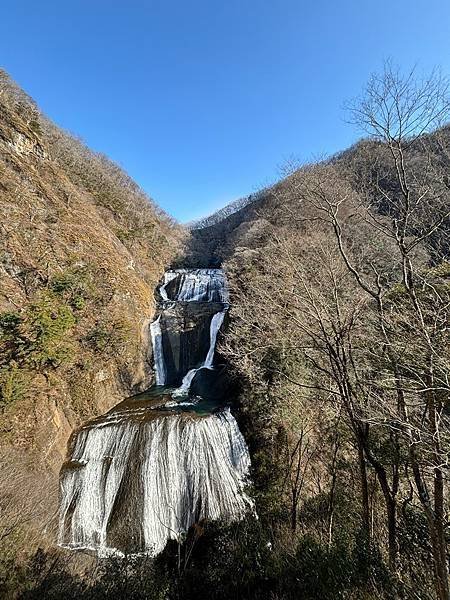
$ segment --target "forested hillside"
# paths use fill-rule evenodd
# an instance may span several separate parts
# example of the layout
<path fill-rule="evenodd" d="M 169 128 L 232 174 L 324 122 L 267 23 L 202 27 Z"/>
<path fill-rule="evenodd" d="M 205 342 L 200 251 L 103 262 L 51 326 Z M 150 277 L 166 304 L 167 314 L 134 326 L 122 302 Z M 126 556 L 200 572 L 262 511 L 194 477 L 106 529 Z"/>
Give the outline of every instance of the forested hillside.
<path fill-rule="evenodd" d="M 153 291 L 156 283 L 178 249 L 182 236 L 181 229 L 156 207 L 152 202 L 120 168 L 105 157 L 88 150 L 83 143 L 52 124 L 29 98 L 4 73 L 0 73 L 0 417 L 1 442 L 0 485 L 0 535 L 4 560 L 21 551 L 54 544 L 54 524 L 57 507 L 57 479 L 70 431 L 83 420 L 109 408 L 134 390 L 147 388 L 152 378 L 152 362 L 148 339 L 148 326 L 154 311 Z"/>
<path fill-rule="evenodd" d="M 225 266 L 233 282 L 233 315 L 222 349 L 244 385 L 240 398 L 253 458 L 255 484 L 261 518 L 267 523 L 273 549 L 267 569 L 279 568 L 276 598 L 331 598 L 448 598 L 449 371 L 450 367 L 448 317 L 450 294 L 449 232 L 450 218 L 450 128 L 440 125 L 449 115 L 448 87 L 438 74 L 423 82 L 401 77 L 388 66 L 384 74 L 371 80 L 364 98 L 352 106 L 351 116 L 370 136 L 333 159 L 295 170 L 257 205 L 232 231 L 233 249 L 224 249 Z M 219 237 L 225 223 L 217 223 Z"/>

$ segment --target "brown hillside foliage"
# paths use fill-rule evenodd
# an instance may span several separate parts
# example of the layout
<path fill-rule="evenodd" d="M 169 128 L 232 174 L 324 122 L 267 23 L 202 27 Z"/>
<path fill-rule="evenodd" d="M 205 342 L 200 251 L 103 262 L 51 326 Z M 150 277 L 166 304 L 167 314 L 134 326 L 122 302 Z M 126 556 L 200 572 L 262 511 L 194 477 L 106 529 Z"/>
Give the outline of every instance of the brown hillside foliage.
<path fill-rule="evenodd" d="M 41 114 L 35 104 L 1 71 L 0 79 L 0 481 L 0 534 L 5 546 L 15 552 L 48 539 L 54 544 L 54 516 L 57 500 L 57 474 L 65 453 L 66 442 L 73 427 L 92 415 L 99 414 L 133 391 L 148 386 L 152 377 L 148 338 L 148 325 L 154 310 L 153 292 L 157 281 L 178 250 L 182 237 L 181 229 L 157 207 L 121 169 L 105 157 L 92 152 L 80 141 L 62 131 Z"/>
<path fill-rule="evenodd" d="M 364 592 L 353 590 L 351 597 L 391 597 L 448 599 L 450 422 L 448 410 L 450 363 L 448 325 L 450 294 L 448 257 L 450 249 L 450 130 L 445 127 L 429 132 L 449 116 L 448 84 L 436 73 L 422 83 L 411 76 L 404 78 L 387 64 L 384 74 L 371 80 L 363 100 L 353 106 L 353 115 L 373 137 L 327 162 L 293 171 L 259 206 L 255 215 L 233 231 L 237 240 L 226 266 L 233 285 L 232 324 L 222 349 L 244 383 L 242 407 L 252 448 L 259 507 L 270 525 L 276 551 L 295 563 L 306 539 L 327 556 L 342 545 L 366 556 Z M 374 564 L 382 565 L 389 583 L 383 577 Z"/>

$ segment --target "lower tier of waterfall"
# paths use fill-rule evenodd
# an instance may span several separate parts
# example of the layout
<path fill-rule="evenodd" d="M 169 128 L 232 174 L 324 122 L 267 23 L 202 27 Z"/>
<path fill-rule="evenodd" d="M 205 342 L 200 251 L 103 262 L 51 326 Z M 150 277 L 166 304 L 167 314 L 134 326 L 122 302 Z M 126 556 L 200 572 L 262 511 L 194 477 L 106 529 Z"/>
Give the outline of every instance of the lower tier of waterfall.
<path fill-rule="evenodd" d="M 241 519 L 253 504 L 244 491 L 250 465 L 247 447 L 234 418 L 228 409 L 202 417 L 194 412 L 162 413 L 153 407 L 148 412 L 141 410 L 139 416 L 123 413 L 115 419 L 113 413 L 109 418 L 84 428 L 76 435 L 70 461 L 63 468 L 61 480 L 60 535 L 59 544 L 74 549 L 86 549 L 96 551 L 100 557 L 120 553 L 143 553 L 155 555 L 162 551 L 169 539 L 180 540 L 193 524 L 203 520 L 221 520 L 228 522 Z"/>

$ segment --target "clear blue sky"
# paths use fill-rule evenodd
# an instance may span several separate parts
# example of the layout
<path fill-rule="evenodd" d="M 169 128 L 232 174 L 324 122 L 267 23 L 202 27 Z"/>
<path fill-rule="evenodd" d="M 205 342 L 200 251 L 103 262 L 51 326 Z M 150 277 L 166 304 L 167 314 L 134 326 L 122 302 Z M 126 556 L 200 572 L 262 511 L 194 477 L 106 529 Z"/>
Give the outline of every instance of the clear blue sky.
<path fill-rule="evenodd" d="M 182 222 L 209 213 L 236 198 L 248 194 L 277 178 L 279 166 L 291 156 L 306 160 L 344 148 L 359 136 L 344 120 L 342 102 L 358 94 L 372 71 L 379 69 L 386 56 L 407 68 L 417 61 L 424 70 L 438 64 L 450 75 L 450 2 L 446 0 L 126 0 L 15 0 L 3 3 L 1 10 L 0 61 L 12 76 L 58 124 L 82 137 L 92 148 L 103 152 L 122 165 L 160 206 Z"/>

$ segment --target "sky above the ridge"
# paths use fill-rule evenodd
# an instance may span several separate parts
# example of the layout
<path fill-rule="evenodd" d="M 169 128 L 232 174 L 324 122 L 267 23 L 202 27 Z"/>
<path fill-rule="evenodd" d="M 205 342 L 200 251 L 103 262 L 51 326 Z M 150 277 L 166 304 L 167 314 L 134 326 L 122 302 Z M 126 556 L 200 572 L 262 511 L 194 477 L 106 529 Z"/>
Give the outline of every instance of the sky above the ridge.
<path fill-rule="evenodd" d="M 182 223 L 208 214 L 231 201 L 254 192 L 279 178 L 282 165 L 292 158 L 307 161 L 329 155 L 353 143 L 361 134 L 345 121 L 344 102 L 358 95 L 372 72 L 381 70 L 384 59 L 391 57 L 405 71 L 417 63 L 420 72 L 439 66 L 450 76 L 450 1 L 439 0 L 220 0 L 66 0 L 17 0 L 3 3 L 1 11 L 0 65 L 30 94 L 53 121 L 82 138 L 92 149 L 105 153 L 124 168 L 162 208 Z"/>

